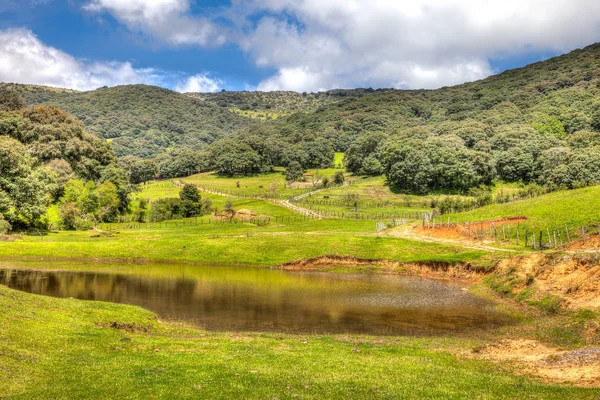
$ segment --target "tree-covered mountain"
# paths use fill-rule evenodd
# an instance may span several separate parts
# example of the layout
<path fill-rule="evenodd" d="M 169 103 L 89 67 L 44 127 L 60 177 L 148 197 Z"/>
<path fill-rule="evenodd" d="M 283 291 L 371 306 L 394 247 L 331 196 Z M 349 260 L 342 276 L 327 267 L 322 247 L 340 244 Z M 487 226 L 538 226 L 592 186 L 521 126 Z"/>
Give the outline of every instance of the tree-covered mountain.
<path fill-rule="evenodd" d="M 356 89 L 310 94 L 283 92 L 224 92 L 212 94 L 180 94 L 168 90 L 140 85 L 105 88 L 86 93 L 22 85 L 8 85 L 9 89 L 19 92 L 29 104 L 54 104 L 80 117 L 90 132 L 105 138 L 114 138 L 112 144 L 119 156 L 156 157 L 151 163 L 130 157 L 123 163 L 143 181 L 155 170 L 161 178 L 213 168 L 228 174 L 250 174 L 298 162 L 303 168 L 324 167 L 331 164 L 334 151 L 346 152 L 346 166 L 351 173 L 371 175 L 385 174 L 390 185 L 397 190 L 411 192 L 445 191 L 464 192 L 497 179 L 511 182 L 536 183 L 550 187 L 577 187 L 600 182 L 600 43 L 568 54 L 467 84 L 433 90 Z M 269 111 L 278 112 L 279 119 L 261 121 L 236 115 L 245 111 L 256 113 Z"/>
<path fill-rule="evenodd" d="M 300 113 L 265 124 L 249 127 L 242 137 L 251 135 L 294 145 L 320 139 L 321 146 L 346 152 L 346 166 L 352 172 L 360 174 L 385 174 L 391 186 L 401 191 L 424 192 L 435 190 L 463 191 L 499 179 L 511 182 L 533 182 L 554 187 L 576 187 L 600 182 L 600 45 L 596 44 L 569 54 L 507 72 L 476 82 L 434 90 L 380 90 L 358 97 L 350 97 L 342 101 L 322 107 L 311 113 Z M 285 163 L 287 158 L 276 161 Z"/>
<path fill-rule="evenodd" d="M 79 118 L 84 124 L 87 131 L 101 138 L 110 140 L 118 156 L 132 155 L 142 157 L 153 157 L 171 148 L 201 149 L 210 143 L 252 123 L 250 119 L 239 116 L 209 102 L 199 100 L 170 90 L 144 85 L 132 85 L 103 88 L 87 92 L 81 92 L 38 86 L 26 85 L 4 84 L 3 88 L 20 94 L 28 105 L 53 105 Z"/>

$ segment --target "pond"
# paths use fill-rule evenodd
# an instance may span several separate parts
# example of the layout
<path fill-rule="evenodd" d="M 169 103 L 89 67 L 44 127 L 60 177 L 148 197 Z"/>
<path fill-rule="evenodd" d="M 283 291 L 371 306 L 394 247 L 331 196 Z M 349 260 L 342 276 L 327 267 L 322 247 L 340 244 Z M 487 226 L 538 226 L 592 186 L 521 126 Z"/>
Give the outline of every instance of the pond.
<path fill-rule="evenodd" d="M 431 335 L 494 327 L 509 322 L 507 318 L 497 311 L 493 302 L 476 296 L 464 290 L 464 283 L 387 275 L 361 275 L 287 271 L 244 267 L 153 265 L 116 265 L 41 263 L 24 264 L 0 263 L 0 283 L 14 289 L 41 295 L 137 305 L 152 311 L 165 320 L 181 320 L 198 325 L 208 330 L 307 333 L 354 333 L 384 335 Z"/>

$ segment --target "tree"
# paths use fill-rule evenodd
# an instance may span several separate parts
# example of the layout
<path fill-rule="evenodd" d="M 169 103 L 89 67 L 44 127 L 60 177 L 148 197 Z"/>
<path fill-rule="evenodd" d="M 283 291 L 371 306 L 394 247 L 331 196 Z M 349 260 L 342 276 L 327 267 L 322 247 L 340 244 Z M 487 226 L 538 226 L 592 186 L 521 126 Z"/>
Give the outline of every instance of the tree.
<path fill-rule="evenodd" d="M 370 160 L 371 164 L 375 159 L 377 161 L 376 154 L 380 148 L 388 138 L 387 134 L 380 132 L 376 132 L 359 137 L 347 150 L 344 157 L 344 164 L 349 172 L 356 174 L 363 173 L 364 169 L 364 164 L 366 160 Z M 381 173 L 380 171 L 374 174 L 375 175 Z"/>
<path fill-rule="evenodd" d="M 210 168 L 210 159 L 208 153 L 201 151 L 182 150 L 177 153 L 157 159 L 160 178 L 164 179 L 188 176 L 201 172 L 208 171 Z"/>
<path fill-rule="evenodd" d="M 227 201 L 224 206 L 223 211 L 231 216 L 235 215 L 235 211 L 233 203 L 231 200 L 227 200 Z"/>
<path fill-rule="evenodd" d="M 16 93 L 7 90 L 0 87 L 0 111 L 12 111 L 21 109 L 25 107 L 25 104 L 22 98 Z"/>
<path fill-rule="evenodd" d="M 69 163 L 62 159 L 55 159 L 48 163 L 45 167 L 49 172 L 54 175 L 55 181 L 57 186 L 57 190 L 54 195 L 56 199 L 60 198 L 64 193 L 64 189 L 69 180 L 74 179 L 75 175 Z"/>
<path fill-rule="evenodd" d="M 139 160 L 132 163 L 129 171 L 130 175 L 130 179 L 133 184 L 145 183 L 151 180 L 155 179 L 158 173 L 158 166 L 154 160 Z"/>
<path fill-rule="evenodd" d="M 179 196 L 182 201 L 189 201 L 193 203 L 198 203 L 200 202 L 202 198 L 196 186 L 191 184 L 185 184 L 181 191 L 180 190 Z"/>
<path fill-rule="evenodd" d="M 296 181 L 301 179 L 304 173 L 304 171 L 300 163 L 296 161 L 291 161 L 293 162 L 290 162 L 286 170 L 286 179 L 291 182 Z"/>
<path fill-rule="evenodd" d="M 182 217 L 192 217 L 197 216 L 202 214 L 203 210 L 203 205 L 201 202 L 202 198 L 196 186 L 191 184 L 185 184 L 183 188 L 179 194 L 181 202 Z"/>
<path fill-rule="evenodd" d="M 365 175 L 370 176 L 380 175 L 383 169 L 382 165 L 377 158 L 371 155 L 362 162 L 362 166 L 359 172 L 361 175 Z"/>
<path fill-rule="evenodd" d="M 111 182 L 105 182 L 97 187 L 98 208 L 97 206 L 96 216 L 99 221 L 106 222 L 111 222 L 115 221 L 119 213 L 120 201 L 116 186 Z"/>
<path fill-rule="evenodd" d="M 135 220 L 140 223 L 145 221 L 148 214 L 149 202 L 148 200 L 144 198 L 140 198 L 138 202 L 138 206 L 136 210 L 135 211 Z"/>
<path fill-rule="evenodd" d="M 7 234 L 12 228 L 11 224 L 7 221 L 6 222 L 1 214 L 0 215 L 0 234 Z"/>
<path fill-rule="evenodd" d="M 231 139 L 227 139 L 217 142 L 211 146 L 211 157 L 216 170 L 218 173 L 230 176 L 239 175 L 249 175 L 263 171 L 267 167 L 261 161 L 261 157 L 252 147 L 245 143 Z"/>
<path fill-rule="evenodd" d="M 38 222 L 40 217 L 44 214 L 51 198 L 51 193 L 56 189 L 52 177 L 42 169 L 33 169 L 34 161 L 29 155 L 24 145 L 13 139 L 5 136 L 0 136 L 0 213 L 6 221 L 12 225 L 30 226 Z"/>
<path fill-rule="evenodd" d="M 338 185 L 342 185 L 344 183 L 345 179 L 344 173 L 341 171 L 337 171 L 334 175 L 333 180 L 334 184 Z"/>

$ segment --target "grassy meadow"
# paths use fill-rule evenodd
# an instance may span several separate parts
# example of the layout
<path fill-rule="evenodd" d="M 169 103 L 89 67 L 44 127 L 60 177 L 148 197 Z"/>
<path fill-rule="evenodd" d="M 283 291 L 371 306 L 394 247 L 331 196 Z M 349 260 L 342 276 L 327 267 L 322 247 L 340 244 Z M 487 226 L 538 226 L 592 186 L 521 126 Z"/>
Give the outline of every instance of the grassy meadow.
<path fill-rule="evenodd" d="M 327 398 L 384 399 L 399 398 L 461 399 L 485 393 L 485 398 L 504 399 L 527 398 L 552 399 L 576 398 L 581 399 L 597 399 L 598 390 L 568 387 L 539 383 L 525 376 L 513 376 L 509 372 L 482 361 L 459 359 L 451 352 L 476 346 L 480 340 L 465 338 L 379 338 L 341 335 L 331 336 L 209 332 L 180 324 L 159 322 L 151 312 L 125 305 L 43 297 L 18 292 L 0 286 L 0 357 L 1 365 L 0 396 L 14 399 L 119 398 L 243 398 L 247 399 L 294 398 L 316 399 Z"/>
<path fill-rule="evenodd" d="M 476 397 L 495 399 L 537 398 L 542 399 L 598 399 L 599 390 L 547 384 L 524 374 L 515 375 L 512 366 L 458 356 L 499 337 L 527 334 L 538 339 L 577 348 L 582 341 L 563 325 L 544 327 L 550 317 L 544 314 L 522 316 L 523 308 L 509 305 L 506 312 L 519 317 L 516 326 L 501 328 L 498 332 L 472 333 L 462 336 L 434 337 L 373 337 L 353 334 L 339 335 L 213 332 L 181 323 L 161 321 L 150 311 L 125 305 L 43 297 L 0 288 L 0 397 L 20 399 L 61 398 L 180 398 L 311 399 L 332 398 L 380 399 L 405 398 L 460 399 Z M 198 276 L 197 265 L 268 267 L 302 259 L 330 255 L 407 262 L 438 261 L 490 266 L 510 253 L 469 249 L 459 245 L 411 240 L 377 234 L 374 220 L 310 219 L 270 201 L 201 193 L 219 210 L 230 200 L 236 210 L 250 210 L 257 216 L 270 217 L 269 225 L 213 215 L 154 223 L 116 223 L 99 225 L 101 232 L 52 231 L 41 234 L 25 234 L 21 240 L 0 243 L 0 260 L 10 260 L 11 266 L 38 269 L 57 268 L 46 259 L 62 259 L 60 269 L 154 276 L 166 275 L 165 263 L 188 278 Z M 599 187 L 560 192 L 507 204 L 490 206 L 450 216 L 465 222 L 514 216 L 528 216 L 527 223 L 537 227 L 550 223 L 591 224 L 598 221 Z M 359 179 L 352 185 L 320 192 L 332 199 L 343 199 L 348 193 L 357 195 L 360 201 L 390 201 L 386 207 L 373 207 L 374 213 L 386 210 L 426 211 L 432 208 L 418 206 L 433 198 L 391 194 L 382 178 Z M 274 180 L 284 181 L 281 171 L 248 178 L 226 178 L 211 174 L 198 174 L 181 180 L 218 190 L 235 191 L 238 180 L 242 194 L 258 194 Z M 132 202 L 135 209 L 140 198 L 151 200 L 179 196 L 180 187 L 167 180 L 144 185 Z M 258 282 L 252 267 L 241 277 L 248 286 L 260 284 L 295 285 L 297 281 Z M 228 276 L 215 269 L 208 278 L 226 282 Z M 288 196 L 300 191 L 279 186 L 277 191 Z M 497 299 L 483 284 L 474 290 Z M 570 315 L 551 317 L 562 318 L 571 324 Z M 369 272 L 378 272 L 375 265 Z"/>
<path fill-rule="evenodd" d="M 522 228 L 537 231 L 549 229 L 563 229 L 566 224 L 573 231 L 579 230 L 582 226 L 592 231 L 598 232 L 598 227 L 600 223 L 600 185 L 581 189 L 555 192 L 528 199 L 515 201 L 511 203 L 490 205 L 466 212 L 445 216 L 440 219 L 449 217 L 452 221 L 467 222 L 483 221 L 521 216 L 526 217 L 526 221 L 520 223 Z"/>

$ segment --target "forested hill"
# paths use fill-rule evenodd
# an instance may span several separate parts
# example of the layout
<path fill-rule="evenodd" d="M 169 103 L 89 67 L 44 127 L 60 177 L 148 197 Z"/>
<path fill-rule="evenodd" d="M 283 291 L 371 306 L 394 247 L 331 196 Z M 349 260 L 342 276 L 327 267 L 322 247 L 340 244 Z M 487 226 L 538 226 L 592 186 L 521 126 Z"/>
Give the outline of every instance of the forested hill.
<path fill-rule="evenodd" d="M 334 150 L 346 152 L 346 166 L 351 172 L 368 175 L 385 174 L 390 184 L 397 190 L 423 193 L 432 190 L 464 191 L 499 179 L 511 182 L 533 182 L 554 187 L 577 187 L 600 182 L 600 44 L 595 44 L 584 49 L 475 82 L 434 90 L 381 90 L 359 97 L 353 97 L 322 107 L 311 113 L 300 113 L 266 124 L 250 127 L 252 135 L 260 137 L 275 137 L 292 143 L 321 139 L 321 148 L 327 142 Z"/>
<path fill-rule="evenodd" d="M 132 85 L 103 88 L 87 92 L 83 92 L 39 86 L 4 84 L 4 88 L 20 94 L 28 105 L 53 105 L 74 115 L 82 121 L 89 132 L 104 139 L 113 139 L 112 144 L 118 156 L 131 155 L 143 157 L 152 157 L 173 148 L 201 149 L 210 143 L 255 122 L 249 119 L 239 116 L 211 103 L 192 98 L 170 90 L 144 85 Z"/>
<path fill-rule="evenodd" d="M 267 119 L 291 114 L 299 112 L 308 112 L 315 111 L 319 108 L 333 104 L 347 98 L 360 97 L 369 93 L 374 93 L 373 89 L 338 89 L 325 92 L 309 93 L 302 93 L 287 91 L 277 91 L 269 92 L 249 91 L 235 92 L 225 91 L 213 93 L 185 93 L 188 95 L 214 104 L 245 116 Z"/>
<path fill-rule="evenodd" d="M 554 117 L 560 120 L 567 134 L 592 127 L 592 111 L 590 107 L 600 93 L 598 86 L 600 79 L 600 43 L 578 50 L 565 55 L 493 76 L 486 79 L 461 85 L 433 90 L 378 90 L 364 96 L 347 98 L 343 101 L 321 108 L 314 113 L 295 115 L 285 122 L 286 126 L 303 131 L 330 131 L 326 135 L 335 139 L 341 151 L 360 133 L 379 131 L 395 134 L 410 127 L 421 126 L 433 126 L 446 121 L 478 121 L 488 126 L 498 126 L 513 123 L 532 125 L 548 123 L 548 117 Z"/>
<path fill-rule="evenodd" d="M 181 94 L 164 89 L 140 85 L 103 88 L 88 93 L 21 85 L 8 85 L 11 90 L 19 92 L 29 104 L 49 104 L 57 106 L 79 117 L 91 132 L 104 138 L 116 138 L 112 143 L 118 156 L 131 155 L 154 159 L 164 177 L 210 169 L 229 174 L 248 174 L 269 170 L 274 166 L 288 167 L 292 162 L 304 168 L 328 167 L 332 163 L 334 151 L 346 152 L 345 165 L 350 172 L 366 175 L 384 174 L 393 189 L 410 192 L 446 191 L 465 192 L 498 179 L 510 182 L 536 183 L 551 187 L 578 187 L 600 182 L 600 43 L 568 54 L 467 84 L 433 90 L 356 89 L 331 91 L 317 94 L 228 92 L 212 94 Z M 268 113 L 273 112 L 277 118 L 246 118 Z"/>

